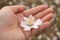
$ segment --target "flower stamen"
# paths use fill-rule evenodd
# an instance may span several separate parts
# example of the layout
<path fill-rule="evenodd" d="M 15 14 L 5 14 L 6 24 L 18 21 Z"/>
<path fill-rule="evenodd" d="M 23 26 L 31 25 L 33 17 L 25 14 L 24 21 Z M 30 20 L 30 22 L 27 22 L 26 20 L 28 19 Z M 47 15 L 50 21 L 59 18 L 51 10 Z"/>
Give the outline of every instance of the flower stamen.
<path fill-rule="evenodd" d="M 29 18 L 26 22 L 27 25 L 32 25 L 34 21 L 34 18 Z"/>

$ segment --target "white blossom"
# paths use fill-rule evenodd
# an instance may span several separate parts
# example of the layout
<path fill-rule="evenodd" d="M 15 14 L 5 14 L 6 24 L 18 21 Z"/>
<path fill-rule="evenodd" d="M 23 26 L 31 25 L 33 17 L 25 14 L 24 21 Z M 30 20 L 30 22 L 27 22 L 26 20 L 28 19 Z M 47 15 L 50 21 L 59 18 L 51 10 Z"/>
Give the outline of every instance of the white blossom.
<path fill-rule="evenodd" d="M 42 20 L 40 19 L 35 20 L 35 18 L 31 15 L 27 17 L 24 17 L 20 24 L 20 26 L 22 26 L 23 27 L 25 31 L 31 30 L 31 28 L 33 28 L 37 29 L 39 25 L 42 25 Z"/>

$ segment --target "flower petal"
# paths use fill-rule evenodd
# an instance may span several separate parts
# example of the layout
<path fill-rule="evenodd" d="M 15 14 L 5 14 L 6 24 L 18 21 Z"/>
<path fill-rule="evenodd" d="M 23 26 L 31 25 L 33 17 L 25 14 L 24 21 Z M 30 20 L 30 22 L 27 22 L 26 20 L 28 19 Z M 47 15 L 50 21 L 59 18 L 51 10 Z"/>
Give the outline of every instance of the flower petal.
<path fill-rule="evenodd" d="M 29 18 L 34 17 L 31 15 L 29 15 Z"/>
<path fill-rule="evenodd" d="M 28 17 L 30 19 L 31 17 L 34 21 L 36 19 L 31 15 Z"/>
<path fill-rule="evenodd" d="M 42 20 L 41 19 L 37 19 L 34 23 L 33 25 L 37 25 L 37 26 L 42 24 Z"/>
<path fill-rule="evenodd" d="M 39 27 L 35 25 L 30 27 L 33 28 L 37 29 Z"/>
<path fill-rule="evenodd" d="M 28 25 L 24 22 L 26 21 L 21 20 L 23 21 L 20 23 L 20 26 L 25 27 Z"/>
<path fill-rule="evenodd" d="M 25 27 L 24 30 L 27 31 L 31 30 L 31 28 L 29 27 Z"/>
<path fill-rule="evenodd" d="M 23 20 L 26 21 L 29 19 L 26 17 L 24 17 Z"/>
<path fill-rule="evenodd" d="M 22 21 L 20 25 L 22 26 L 20 27 L 23 27 L 25 31 L 31 30 L 30 26 L 29 26 L 24 22 L 26 21 Z"/>

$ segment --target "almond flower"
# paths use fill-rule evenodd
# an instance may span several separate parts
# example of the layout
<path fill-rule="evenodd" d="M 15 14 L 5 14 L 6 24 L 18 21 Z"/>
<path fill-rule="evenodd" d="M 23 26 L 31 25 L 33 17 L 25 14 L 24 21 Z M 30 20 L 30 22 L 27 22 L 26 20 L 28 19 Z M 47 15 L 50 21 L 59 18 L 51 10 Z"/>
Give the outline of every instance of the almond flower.
<path fill-rule="evenodd" d="M 35 20 L 35 18 L 31 15 L 27 17 L 24 17 L 20 24 L 20 26 L 24 28 L 25 31 L 31 30 L 32 28 L 37 29 L 39 25 L 42 25 L 42 20 L 40 19 Z"/>

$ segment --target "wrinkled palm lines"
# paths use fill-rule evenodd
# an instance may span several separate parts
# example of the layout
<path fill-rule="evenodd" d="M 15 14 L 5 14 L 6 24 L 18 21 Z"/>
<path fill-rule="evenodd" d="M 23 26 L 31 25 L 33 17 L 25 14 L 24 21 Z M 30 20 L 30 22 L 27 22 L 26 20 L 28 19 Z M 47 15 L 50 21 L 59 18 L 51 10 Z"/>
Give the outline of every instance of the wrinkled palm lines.
<path fill-rule="evenodd" d="M 59 20 L 60 20 L 59 18 L 60 16 L 59 12 L 60 14 L 60 2 L 59 4 L 60 0 L 3 0 L 5 1 L 1 0 L 0 0 L 0 5 L 1 5 L 0 7 L 2 7 L 6 5 L 11 5 L 18 4 L 22 4 L 27 5 L 27 9 L 32 8 L 30 7 L 34 7 L 38 5 L 43 4 L 50 5 L 48 6 L 54 9 L 54 13 L 56 14 L 56 18 L 53 18 L 52 21 L 53 21 L 51 27 L 47 29 L 45 29 L 40 33 L 42 34 L 38 34 L 32 37 L 32 40 L 60 40 L 59 36 L 60 38 L 59 34 L 60 35 L 59 31 L 60 27 L 59 28 L 60 24 L 59 26 L 60 22 Z M 2 6 L 1 4 L 3 3 L 4 3 Z M 56 19 L 56 20 L 55 21 L 55 19 Z M 57 25 L 56 26 L 56 24 L 57 24 Z"/>

